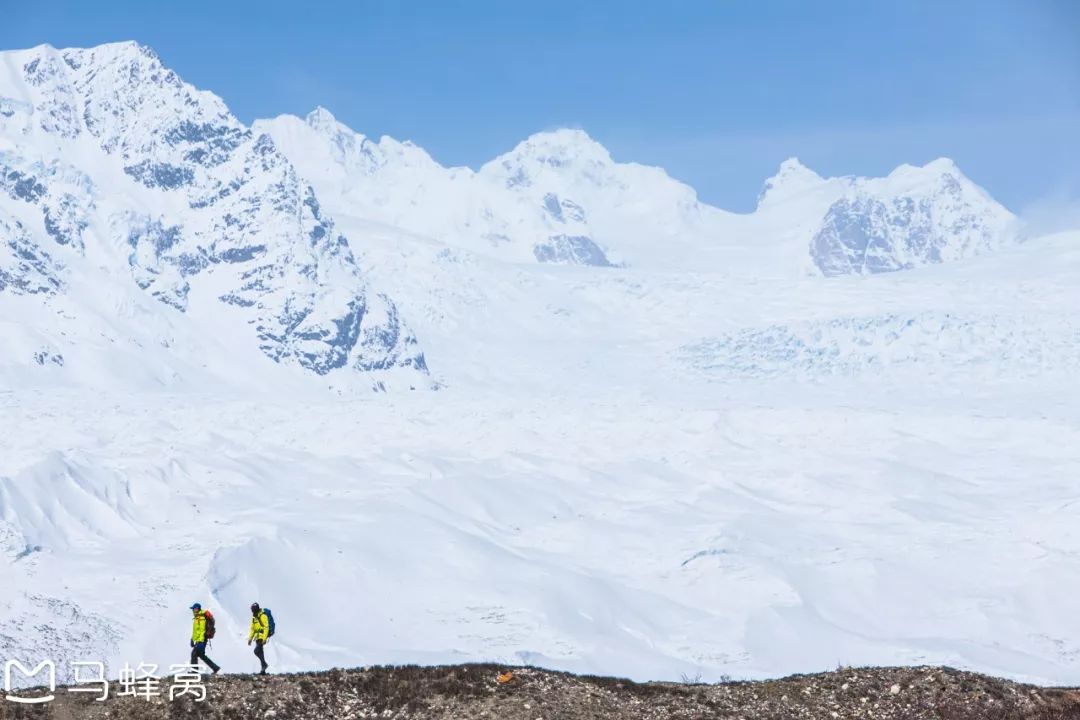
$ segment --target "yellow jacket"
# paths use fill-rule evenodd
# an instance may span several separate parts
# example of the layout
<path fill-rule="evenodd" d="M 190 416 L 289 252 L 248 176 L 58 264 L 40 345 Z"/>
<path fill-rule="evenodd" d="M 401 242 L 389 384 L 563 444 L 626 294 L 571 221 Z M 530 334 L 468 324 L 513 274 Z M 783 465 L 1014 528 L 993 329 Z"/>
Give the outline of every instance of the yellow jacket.
<path fill-rule="evenodd" d="M 249 641 L 254 640 L 265 642 L 269 637 L 269 622 L 265 612 L 260 611 L 258 615 L 253 615 L 251 622 L 249 634 Z"/>
<path fill-rule="evenodd" d="M 205 611 L 200 610 L 194 615 L 193 620 L 192 634 L 191 638 L 192 642 L 198 644 L 206 641 L 206 616 Z"/>

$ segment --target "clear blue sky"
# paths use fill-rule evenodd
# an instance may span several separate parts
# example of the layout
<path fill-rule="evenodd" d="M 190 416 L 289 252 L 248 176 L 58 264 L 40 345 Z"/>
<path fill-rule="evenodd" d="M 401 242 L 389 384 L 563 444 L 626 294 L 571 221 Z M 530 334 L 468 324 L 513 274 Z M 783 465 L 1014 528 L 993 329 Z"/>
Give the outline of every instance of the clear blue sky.
<path fill-rule="evenodd" d="M 762 182 L 783 159 L 794 154 L 823 174 L 882 174 L 901 162 L 921 163 L 945 155 L 1014 210 L 1080 198 L 1080 0 L 681 0 L 648 3 L 629 0 L 463 1 L 361 0 L 341 2 L 86 0 L 0 1 L 0 47 L 8 49 L 48 43 L 61 47 L 134 39 L 151 46 L 187 81 L 219 94 L 243 121 L 289 112 L 302 115 L 321 103 L 357 131 L 414 140 L 445 164 L 479 165 L 537 130 L 566 125 L 584 128 L 620 159 L 657 164 L 697 188 L 704 200 L 735 210 L 750 209 Z"/>

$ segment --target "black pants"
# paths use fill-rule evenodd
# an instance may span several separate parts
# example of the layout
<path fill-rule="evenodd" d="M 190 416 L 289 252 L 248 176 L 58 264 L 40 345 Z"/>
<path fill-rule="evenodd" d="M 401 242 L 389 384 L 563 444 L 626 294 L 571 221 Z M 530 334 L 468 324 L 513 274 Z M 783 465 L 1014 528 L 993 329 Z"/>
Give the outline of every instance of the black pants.
<path fill-rule="evenodd" d="M 200 658 L 215 673 L 219 671 L 220 667 L 206 656 L 206 642 L 201 642 L 194 645 L 191 652 L 190 665 L 196 666 Z"/>
<path fill-rule="evenodd" d="M 264 640 L 255 640 L 255 646 L 254 653 L 261 663 L 261 670 L 265 671 L 268 666 L 265 659 L 264 650 Z"/>

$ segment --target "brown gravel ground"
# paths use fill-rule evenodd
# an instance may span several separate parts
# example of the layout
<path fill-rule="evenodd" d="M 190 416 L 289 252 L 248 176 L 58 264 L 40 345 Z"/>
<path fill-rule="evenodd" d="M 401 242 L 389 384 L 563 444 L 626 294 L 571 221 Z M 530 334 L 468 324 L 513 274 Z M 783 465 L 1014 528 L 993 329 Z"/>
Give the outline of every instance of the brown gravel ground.
<path fill-rule="evenodd" d="M 729 720 L 873 719 L 880 720 L 1080 720 L 1080 690 L 1036 687 L 947 668 L 854 668 L 767 681 L 714 684 L 636 683 L 612 678 L 581 676 L 535 669 L 478 664 L 434 667 L 384 667 L 277 676 L 224 675 L 207 680 L 208 700 L 198 704 L 184 698 L 171 702 L 116 697 L 100 703 L 60 690 L 54 703 L 27 707 L 0 701 L 0 720 L 182 720 L 344 720 L 352 718 L 538 720 L 616 719 L 699 720 L 715 718 Z M 496 676 L 510 668 L 515 676 L 508 684 L 497 683 Z"/>

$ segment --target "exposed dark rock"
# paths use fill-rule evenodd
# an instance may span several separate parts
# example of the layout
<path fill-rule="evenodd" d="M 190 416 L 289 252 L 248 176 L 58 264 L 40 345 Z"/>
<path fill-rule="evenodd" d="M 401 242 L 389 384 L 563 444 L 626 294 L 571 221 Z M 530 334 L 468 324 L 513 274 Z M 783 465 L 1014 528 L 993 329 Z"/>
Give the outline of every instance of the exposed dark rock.
<path fill-rule="evenodd" d="M 30 239 L 23 226 L 19 223 L 9 226 L 0 219 L 0 244 L 5 245 L 0 250 L 0 292 L 11 292 L 17 294 L 52 294 L 64 287 L 59 275 L 63 266 L 52 258 L 49 254 Z"/>
<path fill-rule="evenodd" d="M 536 244 L 533 249 L 534 255 L 539 262 L 550 263 L 577 264 L 604 267 L 613 266 L 601 248 L 589 238 L 584 236 L 552 235 L 546 242 Z"/>
<path fill-rule="evenodd" d="M 158 188 L 171 190 L 178 189 L 192 183 L 194 179 L 194 172 L 190 168 L 175 165 L 168 163 L 145 160 L 139 163 L 124 168 L 125 173 L 136 179 L 148 188 Z"/>
<path fill-rule="evenodd" d="M 56 204 L 43 204 L 44 223 L 46 231 L 58 245 L 69 245 L 80 250 L 84 247 L 82 234 L 89 224 L 86 214 L 86 210 L 80 206 L 78 199 L 69 194 L 64 194 Z"/>
<path fill-rule="evenodd" d="M 14 199 L 36 204 L 47 191 L 44 185 L 35 177 L 17 170 L 0 166 L 0 189 Z"/>
<path fill-rule="evenodd" d="M 238 248 L 233 248 L 225 250 L 219 254 L 220 260 L 229 263 L 233 263 L 246 262 L 266 253 L 266 246 L 261 244 Z"/>

